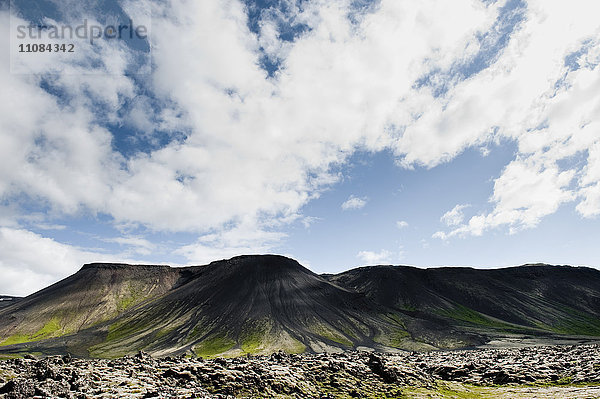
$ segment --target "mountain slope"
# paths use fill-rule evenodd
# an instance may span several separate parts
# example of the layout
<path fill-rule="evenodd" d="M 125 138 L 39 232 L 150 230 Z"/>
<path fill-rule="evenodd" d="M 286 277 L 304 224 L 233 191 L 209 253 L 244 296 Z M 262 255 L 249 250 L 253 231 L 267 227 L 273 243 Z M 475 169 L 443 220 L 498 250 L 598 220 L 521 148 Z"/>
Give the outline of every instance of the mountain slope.
<path fill-rule="evenodd" d="M 600 271 L 592 268 L 542 265 L 525 265 L 525 266 L 486 270 L 467 268 L 443 268 L 421 269 L 411 267 L 377 266 L 354 269 L 334 276 L 330 276 L 328 280 L 363 293 L 374 301 L 381 303 L 413 316 L 419 316 L 429 319 L 445 319 L 451 323 L 482 327 L 494 327 L 507 330 L 517 326 L 553 333 L 600 336 Z"/>
<path fill-rule="evenodd" d="M 22 298 L 19 297 L 9 296 L 4 295 L 0 295 L 0 308 L 6 307 L 15 303 Z"/>
<path fill-rule="evenodd" d="M 109 264 L 88 264 L 72 276 L 0 310 L 0 353 L 37 352 L 51 354 L 70 352 L 81 356 L 114 357 L 142 350 L 158 355 L 188 353 L 204 356 L 268 353 L 282 349 L 289 352 L 346 350 L 365 346 L 382 351 L 397 349 L 420 350 L 477 346 L 490 340 L 524 335 L 546 339 L 579 335 L 600 337 L 600 271 L 594 269 L 540 265 L 488 270 L 465 268 L 420 269 L 402 266 L 376 266 L 359 268 L 335 275 L 317 275 L 291 259 L 274 255 L 251 255 L 214 262 L 208 265 L 179 268 Z"/>
<path fill-rule="evenodd" d="M 117 316 L 131 307 L 162 295 L 172 289 L 181 279 L 180 270 L 162 266 L 136 266 L 117 264 L 89 264 L 73 275 L 27 297 L 19 300 L 0 310 L 0 345 L 7 345 L 22 342 L 27 342 L 74 333 Z"/>

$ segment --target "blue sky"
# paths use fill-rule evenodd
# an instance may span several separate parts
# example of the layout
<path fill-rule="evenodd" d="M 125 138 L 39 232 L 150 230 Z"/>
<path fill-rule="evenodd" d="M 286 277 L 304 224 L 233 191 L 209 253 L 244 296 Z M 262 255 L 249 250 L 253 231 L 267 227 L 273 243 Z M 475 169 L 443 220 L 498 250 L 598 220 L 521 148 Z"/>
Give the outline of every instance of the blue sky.
<path fill-rule="evenodd" d="M 492 267 L 538 262 L 600 266 L 600 255 L 596 248 L 600 210 L 600 32 L 598 6 L 586 1 L 457 0 L 453 2 L 393 0 L 321 0 L 151 1 L 109 0 L 101 1 L 15 0 L 1 7 L 0 118 L 0 294 L 27 295 L 74 272 L 85 262 L 106 261 L 181 265 L 200 264 L 245 253 L 278 253 L 291 256 L 316 272 L 336 272 L 366 264 L 453 265 Z M 49 38 L 18 38 L 17 26 L 79 26 L 84 22 L 102 28 L 122 24 L 145 28 L 147 35 L 135 38 Z M 46 42 L 75 45 L 74 53 L 18 53 L 19 45 Z"/>

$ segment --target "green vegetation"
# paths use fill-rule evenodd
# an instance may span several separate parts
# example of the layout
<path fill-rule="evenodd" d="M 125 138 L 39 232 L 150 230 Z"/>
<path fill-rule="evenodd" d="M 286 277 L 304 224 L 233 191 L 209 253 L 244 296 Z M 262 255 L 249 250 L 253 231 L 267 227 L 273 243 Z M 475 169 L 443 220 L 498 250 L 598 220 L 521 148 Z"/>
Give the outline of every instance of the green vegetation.
<path fill-rule="evenodd" d="M 23 343 L 37 341 L 48 338 L 50 338 L 61 334 L 55 334 L 62 329 L 61 328 L 60 322 L 57 317 L 52 317 L 46 324 L 36 332 L 32 334 L 17 333 L 10 336 L 6 339 L 0 343 L 0 346 L 4 346 Z"/>
<path fill-rule="evenodd" d="M 236 345 L 235 341 L 229 338 L 224 334 L 216 334 L 204 340 L 195 346 L 194 351 L 197 356 L 208 358 L 216 357 L 216 355 L 221 354 L 231 349 Z"/>
<path fill-rule="evenodd" d="M 117 322 L 110 325 L 109 328 L 108 333 L 105 340 L 107 342 L 113 341 L 125 335 L 122 330 L 121 327 L 123 327 L 125 323 L 121 322 Z"/>
<path fill-rule="evenodd" d="M 240 334 L 239 342 L 240 348 L 244 354 L 255 354 L 271 350 L 275 347 L 283 350 L 288 353 L 304 353 L 307 347 L 299 341 L 291 337 L 284 333 L 281 335 L 273 330 L 269 321 L 264 320 L 261 322 L 254 323 L 252 327 L 245 326 L 245 331 Z"/>
<path fill-rule="evenodd" d="M 506 328 L 512 329 L 514 327 L 507 323 L 496 321 L 476 311 L 459 304 L 455 304 L 453 309 L 448 309 L 435 311 L 436 314 L 457 320 L 482 326 L 505 329 Z"/>
<path fill-rule="evenodd" d="M 61 325 L 57 317 L 52 317 L 42 328 L 32 335 L 32 340 L 38 340 L 50 337 L 55 335 L 55 333 L 61 329 Z"/>
<path fill-rule="evenodd" d="M 156 338 L 160 338 L 167 335 L 175 330 L 179 327 L 178 325 L 174 325 L 174 322 L 170 322 L 172 323 L 169 323 L 169 327 L 158 330 L 155 335 Z"/>
<path fill-rule="evenodd" d="M 215 322 L 207 321 L 204 316 L 194 327 L 191 332 L 188 333 L 186 342 L 190 342 L 201 338 L 210 333 L 214 328 Z"/>
<path fill-rule="evenodd" d="M 255 329 L 251 330 L 242 336 L 241 341 L 241 349 L 246 353 L 252 354 L 257 353 L 259 348 L 263 345 L 263 339 L 267 333 L 263 330 Z"/>
<path fill-rule="evenodd" d="M 1 355 L 0 353 L 0 360 L 8 360 L 20 358 L 23 358 L 23 355 L 17 354 L 6 354 L 2 353 Z M 2 372 L 2 370 L 0 370 L 0 375 Z"/>
<path fill-rule="evenodd" d="M 572 335 L 595 336 L 600 336 L 600 319 L 592 315 L 577 310 L 564 305 L 557 304 L 556 306 L 567 315 L 559 314 L 557 318 L 559 320 L 555 323 L 550 322 L 546 323 L 538 320 L 534 320 L 534 324 L 539 328 L 559 334 Z"/>
<path fill-rule="evenodd" d="M 569 376 L 565 377 L 563 377 L 556 381 L 555 384 L 558 385 L 567 385 L 572 384 L 573 380 L 573 378 Z"/>
<path fill-rule="evenodd" d="M 22 343 L 29 342 L 30 340 L 30 336 L 25 334 L 21 334 L 17 333 L 8 337 L 8 338 L 0 343 L 0 346 L 4 346 Z"/>
<path fill-rule="evenodd" d="M 397 348 L 402 348 L 405 340 L 410 337 L 410 335 L 407 331 L 401 330 L 396 330 L 390 335 L 389 344 L 391 346 Z"/>
<path fill-rule="evenodd" d="M 109 342 L 121 339 L 131 335 L 144 329 L 145 326 L 139 323 L 135 323 L 128 321 L 120 321 L 110 325 L 108 333 L 106 337 L 105 342 Z"/>
<path fill-rule="evenodd" d="M 288 353 L 304 353 L 306 350 L 306 345 L 305 345 L 301 342 L 295 339 L 293 339 L 293 346 L 285 350 Z"/>
<path fill-rule="evenodd" d="M 93 357 L 112 358 L 117 358 L 129 354 L 136 349 L 121 343 L 117 344 L 117 348 L 111 343 L 131 336 L 147 327 L 139 323 L 133 323 L 129 321 L 122 320 L 111 324 L 108 328 L 108 333 L 103 343 L 102 343 L 89 347 L 89 355 Z"/>
<path fill-rule="evenodd" d="M 417 311 L 417 309 L 414 305 L 406 303 L 401 303 L 403 304 L 398 304 L 398 308 L 404 310 L 404 311 L 413 312 Z"/>
<path fill-rule="evenodd" d="M 128 297 L 121 297 L 117 303 L 117 308 L 118 312 L 121 312 L 125 310 L 134 304 L 136 300 L 136 298 L 132 296 L 128 296 Z"/>
<path fill-rule="evenodd" d="M 198 323 L 188 335 L 188 339 L 187 340 L 188 342 L 192 340 L 201 337 L 203 334 L 204 336 L 204 331 L 205 329 L 199 324 Z"/>
<path fill-rule="evenodd" d="M 400 315 L 393 313 L 388 313 L 380 315 L 385 318 L 386 318 L 398 327 L 395 328 L 387 329 L 387 331 L 381 331 L 374 337 L 374 341 L 384 345 L 396 348 L 405 348 L 406 339 L 411 337 L 410 333 L 406 330 L 406 326 Z"/>
<path fill-rule="evenodd" d="M 379 331 L 372 340 L 383 345 L 395 348 L 402 349 L 406 349 L 407 339 L 410 340 L 411 336 L 409 332 L 404 329 L 404 327 L 400 328 L 400 327 L 383 330 L 379 330 Z M 393 315 L 388 315 L 386 316 L 390 317 Z"/>
<path fill-rule="evenodd" d="M 346 326 L 342 328 L 343 333 L 348 337 L 358 340 L 358 337 L 354 331 L 348 327 L 346 327 Z"/>
<path fill-rule="evenodd" d="M 143 299 L 143 291 L 137 288 L 130 282 L 128 284 L 128 292 L 120 295 L 117 301 L 117 311 L 122 312 L 141 300 Z"/>
<path fill-rule="evenodd" d="M 343 335 L 335 331 L 332 331 L 329 327 L 317 324 L 311 328 L 314 333 L 330 341 L 335 342 L 344 346 L 350 347 L 354 344 L 349 340 Z"/>
<path fill-rule="evenodd" d="M 401 317 L 397 314 L 393 313 L 388 313 L 383 316 L 386 316 L 404 329 L 406 329 L 406 326 L 404 322 Z"/>
<path fill-rule="evenodd" d="M 562 334 L 575 335 L 600 336 L 600 319 L 592 317 L 591 316 L 573 309 L 570 309 L 570 315 L 573 317 L 569 319 L 564 318 L 557 324 L 550 329 L 555 332 Z"/>
<path fill-rule="evenodd" d="M 470 399 L 474 399 L 483 397 L 485 390 L 484 388 L 482 391 L 481 387 L 468 386 L 464 385 L 459 388 L 455 387 L 451 387 L 446 385 L 439 385 L 437 391 L 443 398 Z"/>

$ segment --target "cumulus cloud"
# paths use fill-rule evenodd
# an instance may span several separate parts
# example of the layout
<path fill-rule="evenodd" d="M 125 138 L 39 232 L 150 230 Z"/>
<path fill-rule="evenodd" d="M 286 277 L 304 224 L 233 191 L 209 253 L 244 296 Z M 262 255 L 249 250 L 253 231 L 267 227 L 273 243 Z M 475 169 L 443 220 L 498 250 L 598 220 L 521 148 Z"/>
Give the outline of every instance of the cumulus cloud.
<path fill-rule="evenodd" d="M 323 219 L 322 218 L 309 216 L 307 216 L 305 217 L 304 216 L 301 220 L 302 225 L 307 229 L 310 228 L 311 225 Z"/>
<path fill-rule="evenodd" d="M 137 223 L 157 230 L 205 232 L 225 226 L 236 226 L 240 219 L 251 214 L 259 223 L 293 215 L 323 187 L 338 180 L 329 168 L 344 161 L 357 145 L 379 150 L 389 142 L 385 128 L 420 71 L 417 65 L 430 57 L 430 50 L 435 47 L 437 63 L 450 62 L 445 56 L 473 40 L 473 35 L 493 22 L 494 6 L 486 8 L 465 0 L 450 7 L 428 2 L 417 8 L 393 1 L 382 1 L 377 10 L 360 16 L 360 25 L 354 25 L 347 19 L 350 2 L 310 2 L 304 8 L 292 7 L 293 19 L 311 28 L 293 42 L 283 43 L 276 33 L 275 17 L 264 19 L 258 35 L 248 30 L 245 6 L 240 2 L 192 2 L 175 0 L 155 5 L 152 40 L 155 68 L 150 89 L 163 106 L 158 114 L 123 71 L 127 63 L 122 48 L 106 48 L 100 58 L 114 61 L 110 76 L 88 76 L 76 73 L 60 74 L 51 85 L 66 94 L 59 99 L 40 88 L 38 79 L 4 74 L 3 93 L 15 109 L 7 109 L 2 130 L 6 159 L 0 194 L 25 193 L 40 199 L 65 214 L 75 214 L 83 209 L 110 214 L 117 223 Z M 104 121 L 119 121 L 117 112 L 126 102 L 130 105 L 122 123 L 149 130 L 153 120 L 161 128 L 186 131 L 186 138 L 152 151 L 135 154 L 124 159 L 111 145 L 114 138 L 97 113 L 101 103 Z M 282 61 L 282 68 L 275 78 L 268 78 L 259 61 L 261 48 Z M 471 17 L 471 25 L 451 23 L 447 13 Z M 63 72 L 79 63 L 60 63 Z M 18 168 L 24 172 L 17 174 L 7 173 Z M 59 105 L 67 99 L 68 107 Z"/>
<path fill-rule="evenodd" d="M 174 251 L 175 254 L 182 255 L 192 263 L 197 264 L 205 264 L 218 259 L 227 258 L 239 255 L 271 253 L 286 235 L 282 233 L 265 230 L 258 226 L 256 222 L 250 218 L 247 218 L 234 228 L 230 229 L 225 229 L 201 236 L 195 243 L 183 246 Z"/>
<path fill-rule="evenodd" d="M 409 223 L 405 221 L 401 220 L 399 221 L 397 221 L 396 224 L 397 228 L 402 229 L 403 229 L 409 226 Z"/>
<path fill-rule="evenodd" d="M 240 1 L 170 1 L 153 3 L 152 36 L 154 67 L 151 77 L 134 79 L 126 71 L 130 55 L 119 45 L 101 45 L 95 54 L 78 54 L 100 60 L 105 74 L 88 75 L 80 59 L 60 60 L 47 58 L 40 67 L 54 68 L 49 76 L 10 74 L 9 34 L 0 36 L 0 102 L 0 199 L 23 215 L 32 203 L 54 215 L 107 214 L 118 224 L 140 225 L 154 231 L 193 232 L 198 242 L 180 249 L 179 253 L 197 263 L 241 252 L 273 250 L 284 237 L 277 228 L 301 217 L 301 208 L 340 178 L 332 166 L 343 164 L 356 149 L 375 151 L 391 148 L 402 167 L 433 167 L 450 160 L 469 147 L 483 148 L 492 141 L 511 139 L 518 144 L 518 153 L 497 178 L 490 199 L 491 208 L 464 221 L 460 209 L 446 219 L 449 230 L 439 236 L 477 235 L 502 226 L 514 232 L 533 227 L 565 203 L 573 203 L 584 218 L 600 215 L 600 73 L 600 25 L 593 5 L 587 0 L 508 2 L 382 0 L 367 12 L 355 12 L 351 0 L 315 1 L 291 7 L 289 15 L 266 14 L 255 33 L 248 27 L 247 7 Z M 143 131 L 149 147 L 127 155 L 117 147 L 114 125 L 126 125 Z M 279 33 L 282 17 L 308 27 L 292 40 L 284 40 Z M 143 252 L 153 250 L 149 244 L 123 237 L 120 242 Z M 281 64 L 271 76 L 260 66 L 264 55 Z M 341 209 L 358 209 L 366 205 L 366 198 L 349 197 Z M 0 212 L 1 224 L 20 231 L 18 218 Z M 503 23 L 515 13 L 523 16 L 503 39 Z M 0 26 L 10 26 L 7 10 L 0 11 Z M 562 161 L 581 156 L 583 163 L 566 167 Z M 479 59 L 481 70 L 467 73 L 466 68 Z M 9 247 L 0 260 L 12 257 Z M 518 10 L 507 10 L 506 5 L 517 4 Z"/>
<path fill-rule="evenodd" d="M 60 243 L 54 240 L 23 229 L 0 227 L 0 268 L 2 275 L 0 282 L 0 292 L 9 295 L 26 295 L 43 288 L 75 272 L 85 263 L 101 261 L 125 261 L 129 259 L 121 254 L 108 254 L 89 251 Z"/>
<path fill-rule="evenodd" d="M 600 215 L 600 141 L 596 141 L 588 150 L 588 161 L 583 171 L 580 181 L 581 190 L 580 190 L 582 201 L 577 205 L 577 209 L 584 217 L 592 217 Z"/>
<path fill-rule="evenodd" d="M 149 255 L 153 253 L 157 249 L 157 245 L 146 239 L 142 237 L 138 236 L 121 236 L 123 237 L 104 238 L 103 241 L 110 243 L 115 243 L 127 248 L 126 253 L 141 255 Z"/>
<path fill-rule="evenodd" d="M 341 209 L 344 210 L 355 210 L 363 208 L 366 204 L 367 202 L 367 198 L 365 197 L 362 198 L 351 195 L 348 199 L 341 204 Z"/>
<path fill-rule="evenodd" d="M 427 128 L 431 135 L 447 144 L 441 137 L 470 137 L 448 154 L 490 138 L 506 137 L 517 142 L 519 153 L 495 181 L 493 192 L 490 199 L 493 209 L 475 216 L 447 232 L 437 232 L 436 236 L 446 238 L 459 235 L 481 235 L 487 230 L 504 226 L 513 234 L 523 228 L 534 228 L 544 217 L 553 213 L 563 204 L 578 201 L 576 208 L 583 217 L 592 217 L 598 214 L 597 188 L 598 176 L 594 173 L 595 151 L 598 141 L 600 94 L 600 79 L 598 73 L 600 61 L 600 24 L 588 15 L 582 2 L 570 7 L 558 2 L 529 1 L 527 5 L 527 17 L 521 28 L 512 35 L 508 45 L 497 62 L 474 77 L 458 84 L 450 97 L 436 100 L 442 107 L 437 115 L 431 113 Z M 444 157 L 406 153 L 405 161 L 433 165 Z M 581 157 L 584 162 L 571 164 L 569 159 Z M 429 120 L 424 118 L 415 127 Z M 424 139 L 423 146 L 432 142 Z"/>
<path fill-rule="evenodd" d="M 362 251 L 358 252 L 357 257 L 359 259 L 368 265 L 389 264 L 391 260 L 393 254 L 389 251 L 385 250 L 382 250 L 378 252 L 370 251 Z"/>
<path fill-rule="evenodd" d="M 471 205 L 465 204 L 463 205 L 457 205 L 451 210 L 447 212 L 441 217 L 440 221 L 449 226 L 454 226 L 458 225 L 462 223 L 464 218 L 463 210 Z"/>

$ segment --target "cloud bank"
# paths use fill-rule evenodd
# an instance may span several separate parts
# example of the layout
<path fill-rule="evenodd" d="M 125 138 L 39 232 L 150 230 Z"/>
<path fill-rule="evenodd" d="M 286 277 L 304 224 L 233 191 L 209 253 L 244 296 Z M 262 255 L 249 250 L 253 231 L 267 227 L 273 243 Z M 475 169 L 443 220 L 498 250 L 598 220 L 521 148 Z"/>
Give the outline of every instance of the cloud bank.
<path fill-rule="evenodd" d="M 600 26 L 597 6 L 587 1 L 433 1 L 382 0 L 359 10 L 351 0 L 286 2 L 282 9 L 263 12 L 250 21 L 250 6 L 243 2 L 173 0 L 144 3 L 152 12 L 152 74 L 129 74 L 130 54 L 117 43 L 107 43 L 94 50 L 106 73 L 88 75 L 80 58 L 48 64 L 48 74 L 10 74 L 9 34 L 1 35 L 0 82 L 0 174 L 2 271 L 23 267 L 31 272 L 27 281 L 47 282 L 79 266 L 82 260 L 100 256 L 27 231 L 25 220 L 35 212 L 46 225 L 62 218 L 105 215 L 120 229 L 192 233 L 197 240 L 175 251 L 190 262 L 201 262 L 244 252 L 266 252 L 285 237 L 280 228 L 303 217 L 301 208 L 341 179 L 336 169 L 357 150 L 392 150 L 400 168 L 431 168 L 451 160 L 468 148 L 504 141 L 516 142 L 519 150 L 495 181 L 489 209 L 470 209 L 475 215 L 463 219 L 460 206 L 442 218 L 447 226 L 436 237 L 480 235 L 491 229 L 505 228 L 512 232 L 533 227 L 564 204 L 572 203 L 582 218 L 600 215 Z M 56 260 L 48 270 L 26 254 L 38 250 L 41 245 Z M 139 239 L 119 242 L 142 254 L 152 250 L 152 245 Z M 365 199 L 351 196 L 341 209 L 358 209 L 365 205 Z M 7 272 L 4 289 L 17 285 L 16 276 Z M 360 254 L 368 262 L 386 258 L 386 254 Z M 9 26 L 9 10 L 0 10 L 0 25 Z M 124 139 L 117 132 L 124 126 L 132 133 Z M 135 4 L 124 2 L 124 8 L 135 14 Z M 18 248 L 13 246 L 15 236 L 24 238 Z"/>

